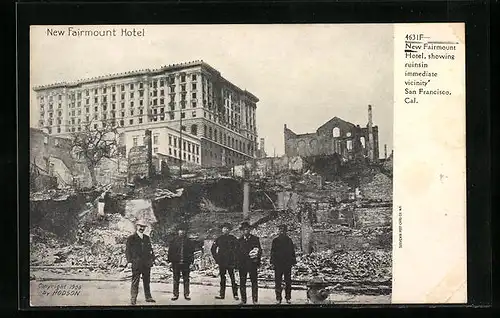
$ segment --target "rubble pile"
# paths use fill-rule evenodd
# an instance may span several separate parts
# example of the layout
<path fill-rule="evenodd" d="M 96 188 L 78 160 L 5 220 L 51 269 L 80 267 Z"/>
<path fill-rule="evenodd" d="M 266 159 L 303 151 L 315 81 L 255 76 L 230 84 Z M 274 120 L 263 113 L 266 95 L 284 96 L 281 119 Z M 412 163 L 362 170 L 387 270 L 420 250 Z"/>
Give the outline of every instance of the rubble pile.
<path fill-rule="evenodd" d="M 391 155 L 388 159 L 386 159 L 382 166 L 382 171 L 388 175 L 388 176 L 392 177 L 393 171 L 393 159 Z"/>
<path fill-rule="evenodd" d="M 200 208 L 202 212 L 222 212 L 227 211 L 227 209 L 220 207 L 217 206 L 207 198 L 202 198 L 201 202 L 200 203 Z"/>
<path fill-rule="evenodd" d="M 299 177 L 301 178 L 296 182 L 295 186 L 298 188 L 313 189 L 320 188 L 322 184 L 324 181 L 321 176 L 316 173 L 312 172 L 312 174 L 309 170 Z"/>
<path fill-rule="evenodd" d="M 389 201 L 392 200 L 392 179 L 386 175 L 382 173 L 377 173 L 371 178 L 362 178 L 360 187 L 362 192 L 363 196 L 368 199 L 373 199 L 385 201 Z"/>
<path fill-rule="evenodd" d="M 57 258 L 53 252 L 61 247 L 56 235 L 52 233 L 37 227 L 33 229 L 30 234 L 30 263 L 33 265 L 50 265 L 56 262 Z"/>
<path fill-rule="evenodd" d="M 72 244 L 62 244 L 56 235 L 48 232 L 37 229 L 32 229 L 31 260 L 31 265 L 49 265 L 70 266 L 88 266 L 103 269 L 112 269 L 126 265 L 125 252 L 125 243 L 127 236 L 131 234 L 134 230 L 133 223 L 126 219 L 119 213 L 100 216 L 91 213 L 82 219 L 77 232 L 77 240 Z"/>
<path fill-rule="evenodd" d="M 324 277 L 328 281 L 335 281 L 339 282 L 346 281 L 364 281 L 377 282 L 390 280 L 392 276 L 392 262 L 391 251 L 378 250 L 360 251 L 348 251 L 344 252 L 327 250 L 328 251 L 314 253 L 307 255 L 297 255 L 297 263 L 292 269 L 292 280 L 307 281 L 318 276 Z M 268 258 L 263 258 L 263 262 L 258 274 L 260 279 L 270 279 L 274 277 L 273 269 Z"/>
<path fill-rule="evenodd" d="M 48 189 L 40 191 L 34 192 L 30 192 L 30 201 L 50 201 L 48 200 L 57 201 L 63 201 L 73 196 L 87 196 L 87 200 L 93 200 L 108 187 L 104 186 L 96 188 L 92 188 L 82 189 L 78 190 L 72 187 L 68 186 L 60 186 L 56 189 Z"/>
<path fill-rule="evenodd" d="M 215 238 L 221 234 L 221 227 L 223 223 L 229 223 L 233 225 L 236 231 L 239 224 L 242 220 L 242 215 L 236 213 L 220 212 L 204 212 L 195 215 L 191 217 L 189 224 L 190 224 L 190 233 L 199 233 L 200 238 L 204 238 L 208 239 L 211 238 Z"/>
<path fill-rule="evenodd" d="M 336 224 L 332 224 L 324 222 L 320 223 L 318 223 L 314 224 L 314 227 L 313 227 L 315 231 L 324 231 L 340 235 L 362 235 L 362 231 L 358 229 L 354 229 L 350 227 L 342 225 Z"/>
<path fill-rule="evenodd" d="M 390 225 L 392 222 L 392 207 L 376 207 L 374 208 L 360 208 L 356 210 L 356 222 L 357 226 L 365 228 L 366 227 L 382 227 Z"/>
<path fill-rule="evenodd" d="M 342 181 L 325 181 L 323 184 L 323 188 L 326 190 L 336 191 L 342 193 L 347 194 L 350 190 L 349 185 L 346 183 Z"/>
<path fill-rule="evenodd" d="M 182 196 L 184 190 L 183 188 L 177 189 L 174 192 L 167 189 L 157 188 L 159 187 L 142 186 L 144 187 L 138 187 L 133 189 L 129 194 L 129 198 L 146 199 L 152 199 L 157 200 L 169 198 L 174 198 Z"/>
<path fill-rule="evenodd" d="M 392 235 L 392 227 L 390 226 L 385 226 L 385 227 L 365 228 L 356 231 L 355 233 L 359 233 L 356 235 L 364 236 L 362 237 L 369 238 L 375 236 L 388 235 Z"/>
<path fill-rule="evenodd" d="M 66 265 L 86 266 L 103 270 L 108 270 L 112 271 L 118 269 L 116 268 L 126 266 L 125 248 L 125 244 L 120 244 L 108 245 L 100 240 L 91 245 L 76 245 L 70 246 L 71 249 L 66 259 Z"/>
<path fill-rule="evenodd" d="M 51 189 L 43 191 L 35 192 L 30 192 L 30 201 L 45 201 L 47 200 L 62 201 L 66 200 L 71 196 L 76 194 L 75 190 L 71 188 L 66 188 L 62 189 Z"/>
<path fill-rule="evenodd" d="M 340 277 L 346 280 L 389 280 L 391 276 L 391 268 L 392 262 L 391 255 L 391 251 L 377 250 L 360 251 L 338 252 L 329 251 L 314 253 L 309 255 L 305 255 L 299 258 L 298 262 L 294 269 L 295 276 L 300 277 L 305 277 L 320 273 L 326 277 L 330 276 L 335 277 Z"/>
<path fill-rule="evenodd" d="M 287 225 L 287 227 L 289 234 L 296 233 L 300 233 L 300 222 L 299 222 L 296 214 L 292 211 L 287 210 L 284 210 L 276 212 L 276 216 L 269 221 L 258 226 L 253 230 L 253 234 L 261 238 L 270 238 L 276 236 L 278 233 L 278 226 L 283 224 Z"/>

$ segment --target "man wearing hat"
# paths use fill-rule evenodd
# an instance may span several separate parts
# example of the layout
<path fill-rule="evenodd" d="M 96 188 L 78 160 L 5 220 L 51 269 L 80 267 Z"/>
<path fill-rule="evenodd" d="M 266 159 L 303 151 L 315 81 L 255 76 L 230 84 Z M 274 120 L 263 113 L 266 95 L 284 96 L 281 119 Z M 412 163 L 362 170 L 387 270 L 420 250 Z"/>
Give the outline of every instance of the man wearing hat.
<path fill-rule="evenodd" d="M 190 300 L 190 266 L 193 264 L 194 260 L 195 243 L 187 237 L 187 225 L 182 224 L 177 227 L 177 236 L 170 242 L 168 250 L 168 262 L 171 262 L 173 274 L 173 295 L 172 300 L 174 301 L 179 298 L 179 287 L 181 274 L 183 279 L 184 297 L 186 300 Z"/>
<path fill-rule="evenodd" d="M 234 271 L 235 266 L 236 268 L 237 258 L 238 242 L 237 238 L 229 233 L 231 226 L 228 222 L 222 225 L 222 235 L 217 238 L 212 245 L 211 252 L 216 262 L 219 266 L 220 284 L 220 294 L 214 298 L 219 299 L 225 299 L 226 279 L 226 272 L 228 272 L 231 281 L 233 296 L 235 300 L 238 300 L 238 291 Z"/>
<path fill-rule="evenodd" d="M 136 222 L 137 232 L 128 237 L 126 244 L 126 256 L 128 264 L 131 264 L 132 273 L 131 294 L 131 304 L 135 306 L 138 293 L 139 281 L 142 274 L 142 277 L 146 302 L 155 302 L 151 295 L 150 286 L 150 270 L 153 264 L 155 257 L 149 236 L 144 234 L 147 224 L 143 220 L 139 220 Z"/>
<path fill-rule="evenodd" d="M 274 266 L 275 274 L 275 285 L 276 301 L 278 304 L 282 302 L 282 280 L 284 277 L 285 287 L 285 297 L 287 304 L 291 303 L 291 267 L 296 264 L 295 248 L 292 240 L 287 234 L 287 225 L 279 225 L 279 235 L 272 241 L 270 263 Z"/>
<path fill-rule="evenodd" d="M 243 236 L 239 239 L 238 268 L 239 270 L 240 282 L 241 304 L 246 304 L 247 301 L 246 288 L 247 275 L 249 274 L 252 288 L 252 296 L 253 304 L 257 304 L 258 300 L 258 291 L 257 270 L 261 263 L 262 248 L 261 247 L 259 238 L 251 234 L 251 225 L 247 222 L 242 222 L 240 228 L 243 232 Z"/>

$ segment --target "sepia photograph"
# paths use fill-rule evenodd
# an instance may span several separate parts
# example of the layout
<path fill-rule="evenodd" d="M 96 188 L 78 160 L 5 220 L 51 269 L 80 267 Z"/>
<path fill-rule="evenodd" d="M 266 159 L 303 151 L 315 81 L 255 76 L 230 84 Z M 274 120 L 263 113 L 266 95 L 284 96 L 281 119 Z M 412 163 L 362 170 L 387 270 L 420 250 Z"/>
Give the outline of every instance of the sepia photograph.
<path fill-rule="evenodd" d="M 272 24 L 266 25 L 44 25 L 30 27 L 30 306 L 155 306 L 199 305 L 224 306 L 390 304 L 393 290 L 393 232 L 394 24 Z"/>

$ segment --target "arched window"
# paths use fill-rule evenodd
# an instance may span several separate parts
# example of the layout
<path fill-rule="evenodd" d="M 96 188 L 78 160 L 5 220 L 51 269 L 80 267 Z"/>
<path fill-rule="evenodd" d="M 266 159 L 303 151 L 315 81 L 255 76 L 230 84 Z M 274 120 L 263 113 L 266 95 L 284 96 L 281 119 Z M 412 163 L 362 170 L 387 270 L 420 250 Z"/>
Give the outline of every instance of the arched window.
<path fill-rule="evenodd" d="M 333 138 L 334 137 L 340 137 L 340 129 L 337 127 L 335 127 L 332 131 Z"/>
<path fill-rule="evenodd" d="M 352 142 L 351 140 L 347 140 L 347 150 L 352 150 L 352 145 L 353 147 Z"/>
<path fill-rule="evenodd" d="M 191 126 L 191 134 L 193 135 L 197 135 L 197 126 L 198 125 L 194 124 L 192 125 Z"/>
<path fill-rule="evenodd" d="M 363 135 L 361 138 L 360 136 L 360 141 L 362 145 L 363 148 L 367 147 L 366 146 L 365 141 L 366 143 L 365 138 Z"/>

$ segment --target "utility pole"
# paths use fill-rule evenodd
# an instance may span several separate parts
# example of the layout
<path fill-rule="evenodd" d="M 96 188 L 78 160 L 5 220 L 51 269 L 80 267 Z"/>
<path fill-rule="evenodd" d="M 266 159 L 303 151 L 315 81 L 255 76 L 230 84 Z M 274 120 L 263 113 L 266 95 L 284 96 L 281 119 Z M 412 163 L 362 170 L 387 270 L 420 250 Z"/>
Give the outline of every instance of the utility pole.
<path fill-rule="evenodd" d="M 180 158 L 179 165 L 179 178 L 182 178 L 182 165 L 183 155 L 182 157 L 183 152 L 182 135 L 182 116 L 183 112 L 182 111 L 182 107 L 183 105 L 181 104 L 180 120 L 179 137 Z"/>
<path fill-rule="evenodd" d="M 249 218 L 249 208 L 250 204 L 249 200 L 250 192 L 250 186 L 247 178 L 244 179 L 243 188 L 243 218 L 244 220 L 248 220 Z"/>

